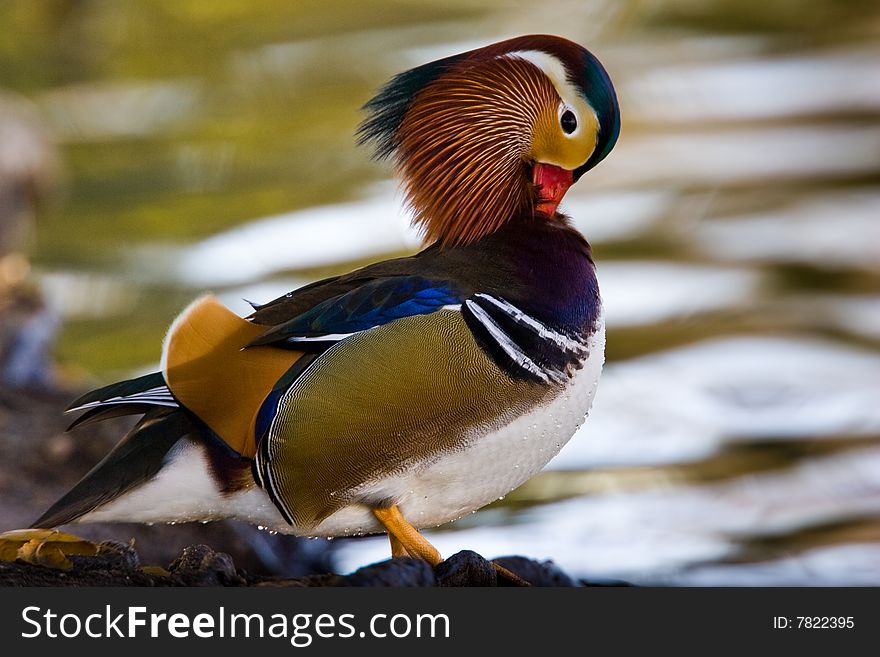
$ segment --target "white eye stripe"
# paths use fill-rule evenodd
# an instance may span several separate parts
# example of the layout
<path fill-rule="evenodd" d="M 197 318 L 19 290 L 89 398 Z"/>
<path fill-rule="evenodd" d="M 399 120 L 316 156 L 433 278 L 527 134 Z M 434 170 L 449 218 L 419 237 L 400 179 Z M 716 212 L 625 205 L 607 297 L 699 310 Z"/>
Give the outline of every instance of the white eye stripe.
<path fill-rule="evenodd" d="M 519 58 L 530 62 L 543 71 L 551 81 L 556 89 L 565 107 L 572 110 L 578 120 L 578 130 L 584 122 L 585 117 L 575 110 L 575 106 L 580 106 L 585 111 L 591 112 L 597 128 L 601 129 L 596 112 L 592 107 L 583 97 L 579 91 L 569 79 L 568 73 L 563 63 L 556 57 L 546 52 L 538 50 L 525 50 L 506 53 L 503 57 Z M 578 132 L 577 129 L 568 136 L 572 136 Z M 560 117 L 564 110 L 560 109 Z"/>
<path fill-rule="evenodd" d="M 562 62 L 556 57 L 545 52 L 536 50 L 525 50 L 508 53 L 506 56 L 520 58 L 530 62 L 542 70 L 550 79 L 563 99 L 572 98 L 576 97 L 578 94 L 577 90 L 568 79 L 568 74 Z"/>

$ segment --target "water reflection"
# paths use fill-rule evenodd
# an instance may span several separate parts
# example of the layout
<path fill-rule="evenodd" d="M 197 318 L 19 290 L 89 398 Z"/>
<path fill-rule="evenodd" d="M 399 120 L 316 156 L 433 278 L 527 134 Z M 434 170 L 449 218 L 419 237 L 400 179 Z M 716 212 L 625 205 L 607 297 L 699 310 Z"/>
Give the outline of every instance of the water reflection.
<path fill-rule="evenodd" d="M 776 210 L 745 215 L 720 217 L 702 222 L 694 236 L 699 247 L 711 256 L 724 260 L 768 262 L 798 262 L 814 264 L 821 267 L 862 268 L 877 270 L 880 266 L 880 196 L 875 188 L 857 188 L 842 192 L 804 195 L 790 205 Z M 880 143 L 876 155 L 880 157 Z"/>
<path fill-rule="evenodd" d="M 594 246 L 608 315 L 608 364 L 591 419 L 547 471 L 498 504 L 431 536 L 445 553 L 468 546 L 491 555 L 514 551 L 552 558 L 575 574 L 683 584 L 880 584 L 880 374 L 880 195 L 880 56 L 877 11 L 871 3 L 816 2 L 793 10 L 787 2 L 543 2 L 539 13 L 517 2 L 376 4 L 348 14 L 317 3 L 274 3 L 271 10 L 193 3 L 144 3 L 142 10 L 85 1 L 53 13 L 38 3 L 12 3 L 0 47 L 9 86 L 33 98 L 58 137 L 71 178 L 65 203 L 41 216 L 35 256 L 46 295 L 67 321 L 57 352 L 63 367 L 106 380 L 155 363 L 164 329 L 181 306 L 208 287 L 239 311 L 302 284 L 379 258 L 413 251 L 418 244 L 387 173 L 352 145 L 358 107 L 388 75 L 408 66 L 513 34 L 546 31 L 581 40 L 601 56 L 616 81 L 625 117 L 621 140 L 613 155 L 574 189 L 564 205 Z M 346 541 L 339 553 L 339 566 L 349 569 L 385 555 L 385 540 Z"/>
<path fill-rule="evenodd" d="M 725 482 L 704 484 L 662 479 L 643 483 L 646 489 L 633 491 L 609 489 L 555 503 L 518 511 L 514 517 L 483 518 L 480 527 L 430 534 L 430 539 L 442 552 L 449 553 L 465 545 L 486 554 L 502 555 L 523 551 L 538 558 L 551 558 L 565 569 L 593 578 L 618 577 L 646 583 L 737 584 L 863 585 L 876 583 L 878 554 L 876 513 L 880 498 L 880 450 L 873 448 L 809 460 L 780 471 L 752 473 Z M 841 509 L 847 509 L 847 526 L 857 526 L 857 519 L 874 517 L 873 531 L 849 536 L 858 539 L 843 552 L 828 530 L 825 545 L 798 545 L 801 530 L 820 530 L 832 524 L 846 537 L 839 521 Z M 373 539 L 365 546 L 349 547 L 343 554 L 343 564 L 353 566 L 365 557 L 380 559 L 385 543 Z M 854 558 L 848 562 L 828 557 L 844 553 Z M 737 559 L 743 552 L 760 563 Z M 764 540 L 764 550 L 748 550 Z"/>
<path fill-rule="evenodd" d="M 378 259 L 387 254 L 415 250 L 420 243 L 419 235 L 410 225 L 409 217 L 389 186 L 382 185 L 380 191 L 361 201 L 306 209 L 279 216 L 260 219 L 210 238 L 191 247 L 179 254 L 175 271 L 170 272 L 174 278 L 192 286 L 222 286 L 259 280 L 280 272 L 341 265 L 360 259 Z"/>

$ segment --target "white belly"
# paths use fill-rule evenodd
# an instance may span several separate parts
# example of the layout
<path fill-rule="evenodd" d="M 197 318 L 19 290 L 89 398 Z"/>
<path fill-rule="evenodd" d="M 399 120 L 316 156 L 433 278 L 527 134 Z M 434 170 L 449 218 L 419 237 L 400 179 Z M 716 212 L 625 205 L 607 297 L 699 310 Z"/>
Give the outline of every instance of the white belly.
<path fill-rule="evenodd" d="M 555 456 L 582 424 L 592 404 L 604 361 L 605 331 L 603 319 L 589 343 L 589 357 L 560 394 L 549 403 L 521 416 L 495 432 L 480 438 L 464 449 L 450 453 L 430 465 L 370 483 L 363 488 L 366 497 L 396 500 L 405 518 L 418 528 L 436 526 L 461 517 L 503 496 L 533 476 Z M 267 495 L 255 485 L 231 495 L 221 495 L 210 472 L 204 448 L 197 444 L 180 442 L 169 455 L 169 462 L 154 479 L 82 517 L 79 522 L 121 521 L 150 522 L 183 522 L 217 520 L 227 518 L 239 519 L 281 533 L 304 534 L 285 521 Z M 314 536 L 344 536 L 383 531 L 369 509 L 362 505 L 352 505 L 335 512 L 307 535 Z"/>

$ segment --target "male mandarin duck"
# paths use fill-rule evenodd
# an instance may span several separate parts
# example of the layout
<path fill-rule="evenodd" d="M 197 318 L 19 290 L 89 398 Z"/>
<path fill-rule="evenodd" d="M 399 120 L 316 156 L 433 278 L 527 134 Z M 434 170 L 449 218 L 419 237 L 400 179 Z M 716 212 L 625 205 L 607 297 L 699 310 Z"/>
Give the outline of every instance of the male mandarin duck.
<path fill-rule="evenodd" d="M 393 555 L 419 557 L 436 566 L 441 555 L 417 530 L 456 519 L 501 497 L 539 471 L 576 432 L 590 408 L 604 359 L 604 322 L 590 246 L 556 208 L 569 187 L 608 154 L 617 140 L 620 121 L 616 96 L 606 71 L 589 51 L 560 37 L 538 35 L 519 37 L 429 63 L 397 75 L 364 107 L 369 114 L 359 129 L 360 142 L 374 144 L 379 158 L 393 157 L 402 178 L 405 195 L 428 246 L 416 255 L 375 263 L 345 275 L 318 281 L 259 307 L 245 320 L 207 296 L 195 301 L 172 323 L 163 346 L 160 372 L 105 387 L 78 399 L 69 410 L 86 411 L 72 426 L 125 414 L 144 416 L 99 465 L 33 524 L 46 529 L 73 522 L 108 521 L 175 522 L 239 519 L 282 533 L 328 537 L 388 532 Z"/>

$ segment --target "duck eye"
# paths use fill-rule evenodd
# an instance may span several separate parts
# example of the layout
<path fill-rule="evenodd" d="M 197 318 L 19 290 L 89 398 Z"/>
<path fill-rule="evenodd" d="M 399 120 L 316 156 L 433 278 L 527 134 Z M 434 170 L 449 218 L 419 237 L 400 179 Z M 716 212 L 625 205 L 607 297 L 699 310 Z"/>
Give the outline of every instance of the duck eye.
<path fill-rule="evenodd" d="M 567 109 L 562 114 L 560 118 L 560 123 L 563 130 L 566 134 L 572 134 L 577 128 L 577 119 L 575 115 L 572 111 Z"/>

